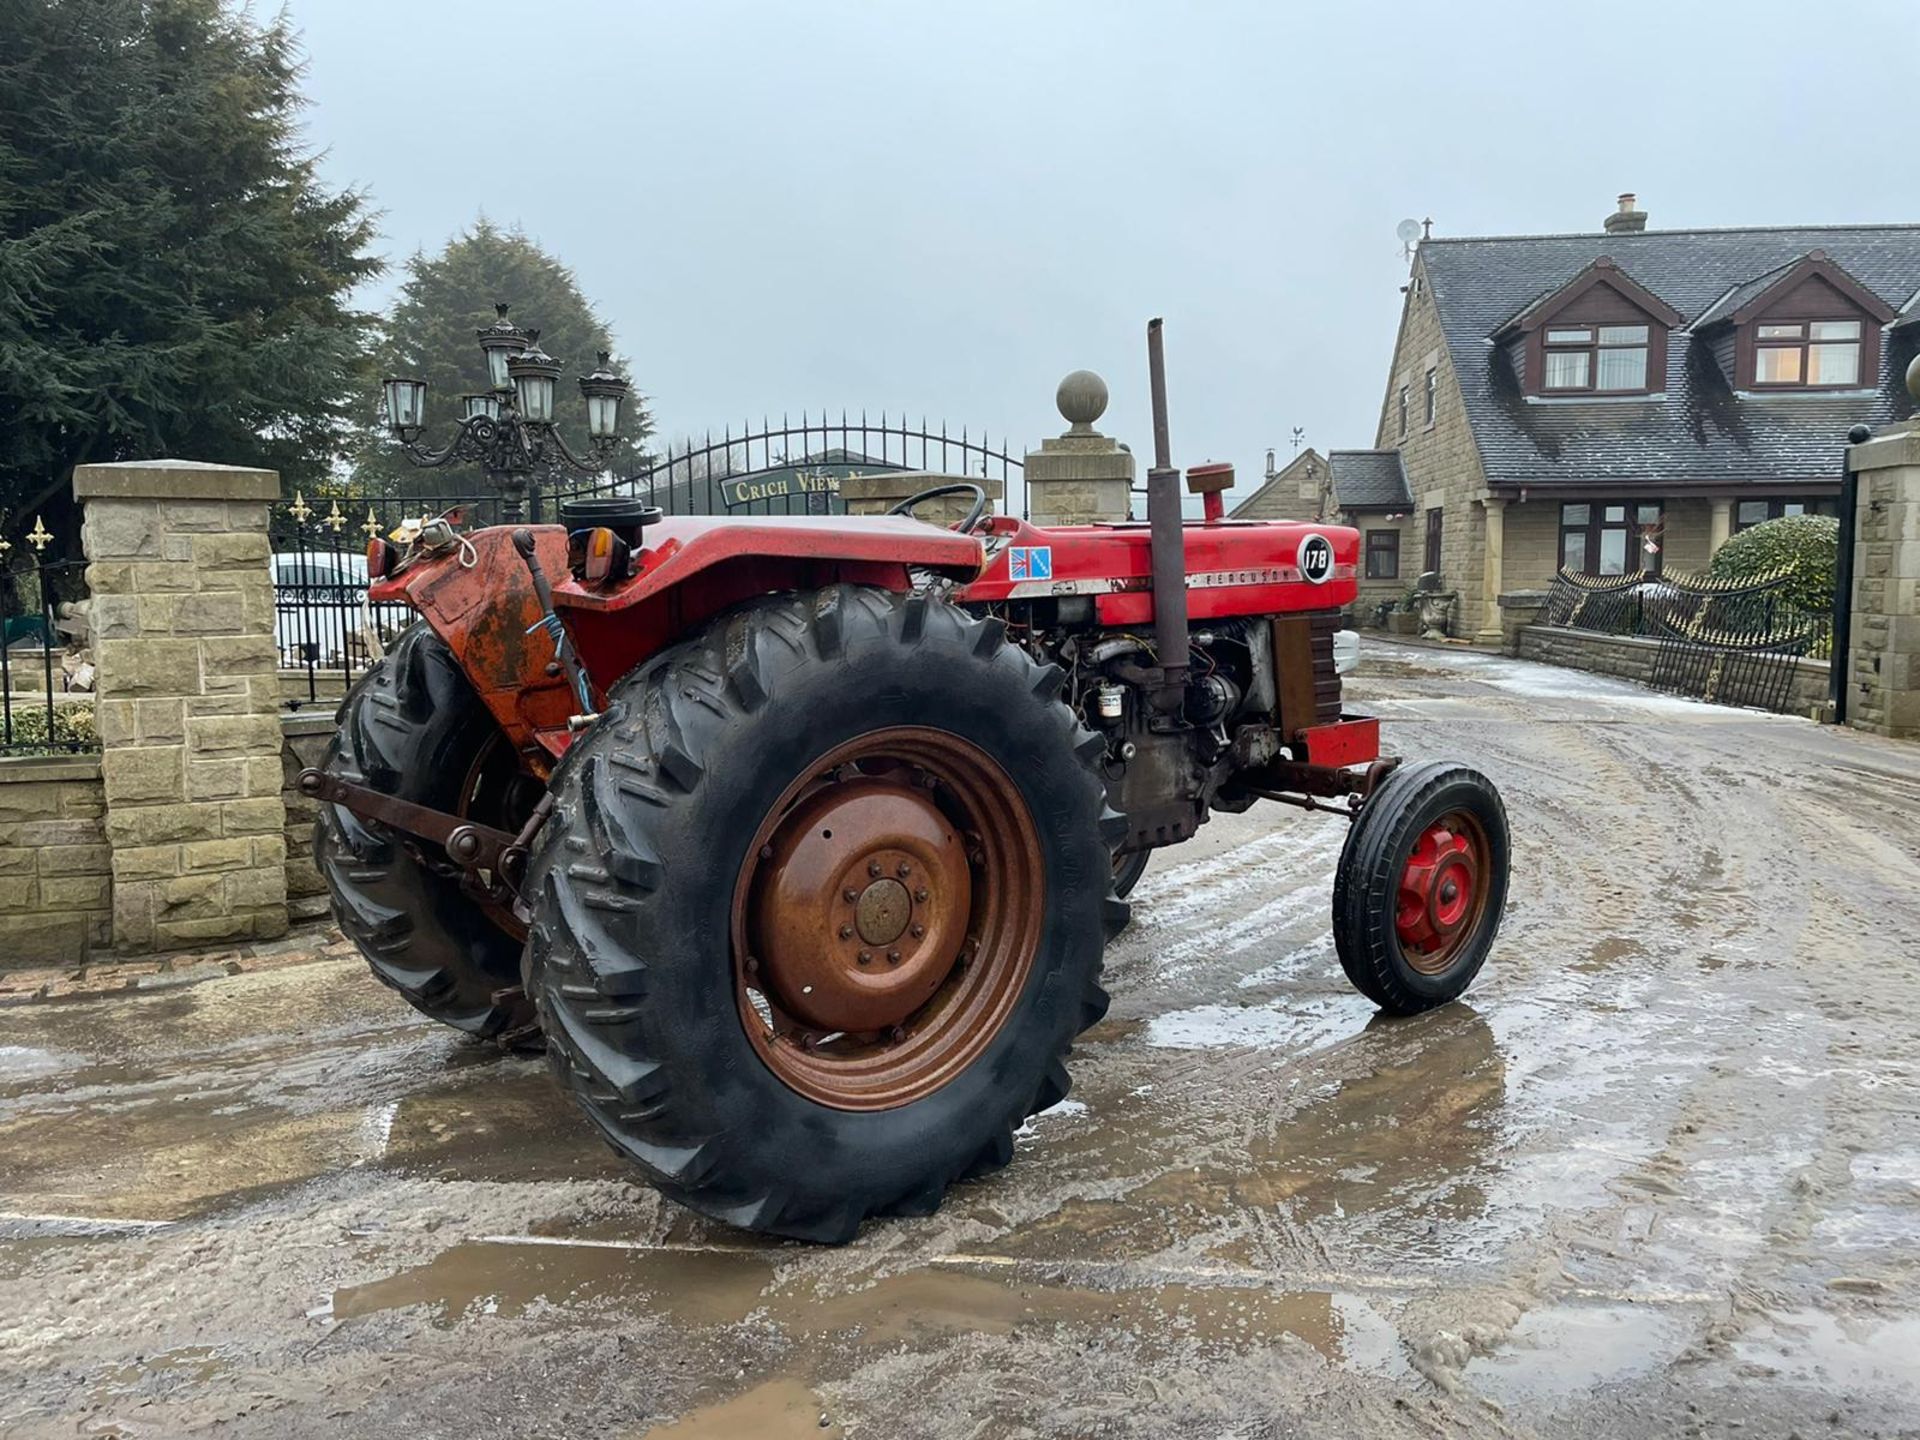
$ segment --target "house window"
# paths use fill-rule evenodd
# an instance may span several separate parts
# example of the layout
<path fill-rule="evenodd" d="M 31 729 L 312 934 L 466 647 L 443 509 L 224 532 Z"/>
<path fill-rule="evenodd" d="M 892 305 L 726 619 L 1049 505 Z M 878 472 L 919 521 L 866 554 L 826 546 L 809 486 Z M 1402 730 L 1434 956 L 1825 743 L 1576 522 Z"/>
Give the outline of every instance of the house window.
<path fill-rule="evenodd" d="M 1403 385 L 1399 390 L 1398 403 L 1399 435 L 1403 439 L 1407 436 L 1409 427 L 1410 395 L 1410 386 Z"/>
<path fill-rule="evenodd" d="M 1731 529 L 1736 532 L 1770 520 L 1792 515 L 1811 514 L 1831 516 L 1837 514 L 1837 502 L 1830 498 L 1799 500 L 1772 498 L 1740 501 L 1734 506 Z"/>
<path fill-rule="evenodd" d="M 1587 501 L 1561 505 L 1561 568 L 1578 573 L 1594 575 L 1622 575 L 1643 570 L 1659 574 L 1662 555 L 1645 551 L 1644 542 L 1649 535 L 1657 536 L 1662 522 L 1662 507 L 1659 501 Z"/>
<path fill-rule="evenodd" d="M 1862 324 L 1859 320 L 1759 323 L 1755 331 L 1755 385 L 1811 388 L 1852 386 L 1859 383 L 1861 370 Z"/>
<path fill-rule="evenodd" d="M 1424 387 L 1425 425 L 1431 426 L 1435 423 L 1437 407 L 1437 368 L 1429 368 L 1425 373 Z"/>
<path fill-rule="evenodd" d="M 1545 335 L 1543 390 L 1556 392 L 1579 391 L 1598 393 L 1645 392 L 1647 385 L 1650 328 L 1645 325 L 1549 327 Z"/>
<path fill-rule="evenodd" d="M 1399 577 L 1399 553 L 1400 535 L 1398 530 L 1368 530 L 1365 539 L 1365 578 L 1392 580 Z"/>
<path fill-rule="evenodd" d="M 1436 507 L 1426 510 L 1425 553 L 1425 571 L 1439 572 L 1441 564 L 1441 549 L 1443 525 L 1443 508 Z"/>

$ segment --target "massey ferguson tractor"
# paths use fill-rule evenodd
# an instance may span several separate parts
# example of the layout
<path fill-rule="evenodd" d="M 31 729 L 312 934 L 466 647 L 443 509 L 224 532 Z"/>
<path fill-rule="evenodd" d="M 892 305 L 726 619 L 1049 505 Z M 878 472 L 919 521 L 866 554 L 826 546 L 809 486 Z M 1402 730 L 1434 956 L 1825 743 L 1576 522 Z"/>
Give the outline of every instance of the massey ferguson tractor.
<path fill-rule="evenodd" d="M 1381 757 L 1377 720 L 1344 714 L 1332 650 L 1341 610 L 1355 599 L 1358 533 L 1342 526 L 1225 520 L 1223 465 L 1188 470 L 1206 519 L 1186 524 L 1169 448 L 1159 321 L 1148 326 L 1155 450 L 1146 522 L 1039 528 L 989 510 L 980 487 L 950 483 L 905 500 L 890 517 L 672 518 L 625 496 L 573 502 L 558 525 L 457 532 L 445 519 L 370 549 L 371 600 L 408 603 L 420 617 L 347 696 L 327 761 L 300 782 L 321 804 L 316 851 L 340 922 L 380 978 L 426 1015 L 503 1044 L 544 1041 L 554 1072 L 609 1143 L 670 1198 L 739 1227 L 815 1241 L 847 1241 L 867 1216 L 930 1214 L 952 1183 L 1008 1164 L 1016 1127 L 1067 1094 L 1070 1045 L 1107 1010 L 1101 954 L 1129 917 L 1124 895 L 1152 851 L 1190 838 L 1213 810 L 1242 811 L 1263 799 L 1339 816 L 1349 827 L 1332 889 L 1333 938 L 1348 979 L 1384 1011 L 1409 1015 L 1457 998 L 1483 964 L 1504 908 L 1508 827 L 1495 787 L 1471 768 Z M 948 529 L 912 517 L 926 500 L 960 494 L 972 508 Z"/>

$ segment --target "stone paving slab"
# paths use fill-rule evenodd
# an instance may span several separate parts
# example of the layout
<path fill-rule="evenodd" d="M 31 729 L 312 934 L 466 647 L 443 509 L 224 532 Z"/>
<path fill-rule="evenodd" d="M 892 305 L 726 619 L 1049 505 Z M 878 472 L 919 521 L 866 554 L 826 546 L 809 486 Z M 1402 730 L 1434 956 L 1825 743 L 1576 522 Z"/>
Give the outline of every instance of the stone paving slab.
<path fill-rule="evenodd" d="M 184 986 L 231 976 L 353 956 L 355 947 L 330 923 L 302 928 L 278 939 L 229 948 L 121 961 L 108 960 L 83 966 L 0 971 L 0 1007 L 55 1001 L 93 998 L 117 992 L 135 992 Z"/>

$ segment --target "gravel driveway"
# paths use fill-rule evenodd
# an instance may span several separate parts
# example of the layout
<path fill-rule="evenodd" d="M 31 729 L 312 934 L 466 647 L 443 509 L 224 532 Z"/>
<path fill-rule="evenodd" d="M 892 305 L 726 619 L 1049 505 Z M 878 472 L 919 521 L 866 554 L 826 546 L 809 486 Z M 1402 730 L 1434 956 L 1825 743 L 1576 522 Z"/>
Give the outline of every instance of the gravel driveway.
<path fill-rule="evenodd" d="M 1920 1435 L 1920 976 L 1920 748 L 1655 695 L 1621 683 L 1477 654 L 1370 645 L 1349 697 L 1388 719 L 1391 749 L 1476 763 L 1504 788 L 1518 857 L 1508 920 L 1487 970 L 1463 1002 L 1412 1021 L 1380 1020 L 1341 980 L 1325 924 L 1341 822 L 1273 807 L 1216 819 L 1185 849 L 1155 859 L 1107 963 L 1113 1010 L 1077 1050 L 1073 1098 L 1031 1121 L 1010 1170 L 957 1191 L 933 1219 L 880 1222 L 838 1251 L 758 1241 L 663 1206 L 626 1176 L 532 1059 L 497 1056 L 416 1018 L 351 960 L 325 958 L 182 988 L 0 1008 L 0 1426 L 18 1436 L 755 1436 Z"/>

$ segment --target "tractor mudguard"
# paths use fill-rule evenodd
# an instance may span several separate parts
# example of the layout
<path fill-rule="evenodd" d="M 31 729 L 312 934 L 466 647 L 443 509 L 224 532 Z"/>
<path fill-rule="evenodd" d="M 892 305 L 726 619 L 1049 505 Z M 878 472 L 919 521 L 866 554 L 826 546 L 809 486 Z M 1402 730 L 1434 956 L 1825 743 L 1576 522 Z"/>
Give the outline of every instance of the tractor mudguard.
<path fill-rule="evenodd" d="M 913 570 L 930 570 L 966 581 L 977 575 L 984 560 L 980 540 L 905 517 L 769 517 L 749 519 L 679 515 L 645 527 L 631 577 L 603 588 L 568 579 L 568 533 L 562 525 L 530 526 L 541 568 L 552 578 L 555 609 L 568 626 L 597 702 L 620 677 L 721 610 L 761 594 L 855 582 L 895 591 L 911 589 Z M 443 640 L 529 769 L 544 778 L 570 738 L 569 721 L 581 708 L 555 658 L 552 639 L 538 627 L 543 612 L 525 563 L 512 544 L 511 526 L 472 531 L 459 546 L 413 560 L 396 574 L 371 584 L 369 601 L 412 605 Z"/>
<path fill-rule="evenodd" d="M 596 687 L 603 690 L 642 662 L 721 611 L 763 594 L 818 590 L 839 583 L 861 584 L 896 592 L 912 589 L 912 571 L 933 571 L 966 582 L 977 576 L 985 559 L 979 539 L 907 517 L 792 516 L 742 518 L 675 515 L 644 527 L 630 579 L 598 587 L 572 580 L 555 586 L 554 599 Z M 566 574 L 564 564 L 549 573 Z"/>
<path fill-rule="evenodd" d="M 544 778 L 550 769 L 553 754 L 536 738 L 541 731 L 565 733 L 569 718 L 579 707 L 564 674 L 553 668 L 553 640 L 537 627 L 543 613 L 524 561 L 511 544 L 512 529 L 498 526 L 473 532 L 459 546 L 411 561 L 395 575 L 374 581 L 367 592 L 370 603 L 403 603 L 412 607 L 447 644 L 478 695 L 530 770 Z M 530 527 L 542 566 L 550 576 L 567 574 L 567 533 L 561 526 Z"/>

